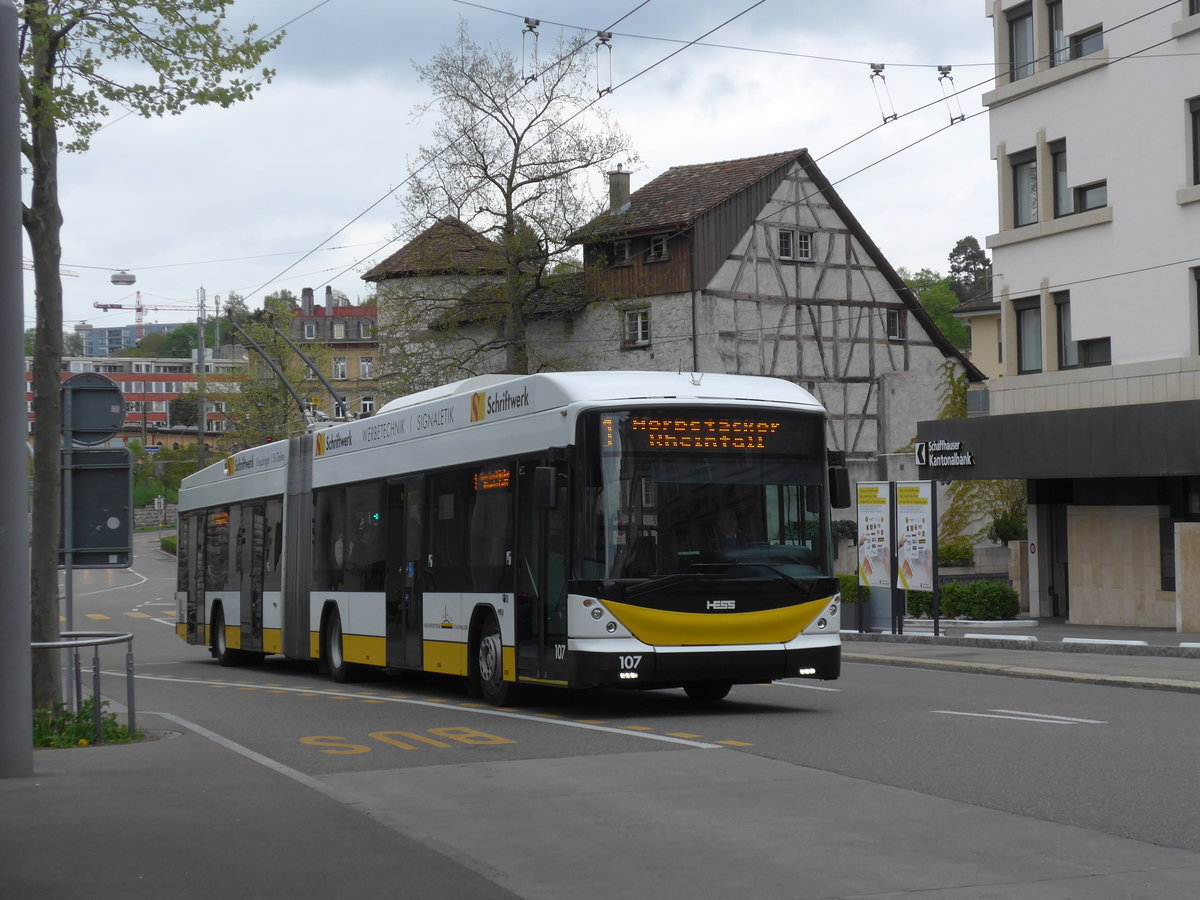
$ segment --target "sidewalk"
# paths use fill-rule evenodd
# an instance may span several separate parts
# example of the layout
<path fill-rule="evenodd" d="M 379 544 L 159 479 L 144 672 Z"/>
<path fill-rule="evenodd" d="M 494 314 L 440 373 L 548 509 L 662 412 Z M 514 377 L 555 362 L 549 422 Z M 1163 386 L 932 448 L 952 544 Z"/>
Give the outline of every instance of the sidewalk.
<path fill-rule="evenodd" d="M 1200 693 L 1200 635 L 1179 633 L 1165 629 L 1074 625 L 1061 619 L 1017 620 L 1002 622 L 942 621 L 939 636 L 934 636 L 932 620 L 905 620 L 903 635 L 842 631 L 844 661 L 861 662 L 1130 687 Z M 849 624 L 855 623 L 851 612 Z"/>

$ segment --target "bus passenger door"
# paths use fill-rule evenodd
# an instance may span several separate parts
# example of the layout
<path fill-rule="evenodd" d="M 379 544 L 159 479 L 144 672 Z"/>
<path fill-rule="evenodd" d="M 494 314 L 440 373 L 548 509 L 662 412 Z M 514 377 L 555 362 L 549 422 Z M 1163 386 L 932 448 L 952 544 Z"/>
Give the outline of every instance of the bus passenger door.
<path fill-rule="evenodd" d="M 240 612 L 241 650 L 262 651 L 264 559 L 265 555 L 266 522 L 264 502 L 259 501 L 242 505 L 238 527 L 238 544 L 240 584 Z"/>
<path fill-rule="evenodd" d="M 421 519 L 423 511 L 423 484 L 420 478 L 414 477 L 390 482 L 387 487 L 386 546 L 387 571 L 385 585 L 386 623 L 386 665 L 392 667 L 419 668 L 422 663 L 422 608 L 418 577 L 421 564 Z"/>
<path fill-rule="evenodd" d="M 518 464 L 517 649 L 519 676 L 553 682 L 567 682 L 566 648 L 567 480 L 565 471 L 560 468 L 554 472 L 553 507 L 539 505 L 534 490 L 535 472 L 541 461 L 527 458 Z"/>
<path fill-rule="evenodd" d="M 182 514 L 180 518 L 181 539 L 187 543 L 186 565 L 180 587 L 186 594 L 183 612 L 186 629 L 186 640 L 188 644 L 201 645 L 205 643 L 204 605 L 203 600 L 204 584 L 203 577 L 205 553 L 205 528 L 206 514 L 202 511 Z"/>

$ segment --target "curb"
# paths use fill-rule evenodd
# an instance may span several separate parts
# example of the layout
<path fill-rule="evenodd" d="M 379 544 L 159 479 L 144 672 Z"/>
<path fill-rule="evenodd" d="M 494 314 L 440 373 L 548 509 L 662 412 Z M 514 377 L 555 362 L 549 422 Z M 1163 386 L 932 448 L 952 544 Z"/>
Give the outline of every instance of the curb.
<path fill-rule="evenodd" d="M 1069 672 L 1058 670 L 978 663 L 852 653 L 843 652 L 842 660 L 870 664 L 978 674 L 983 674 L 1044 680 L 1200 694 L 1200 683 L 1173 679 L 1153 679 L 1124 676 Z M 1024 644 L 1016 649 L 1029 649 Z"/>
<path fill-rule="evenodd" d="M 1052 641 L 1031 641 L 1023 639 L 1005 639 L 1002 635 L 991 638 L 935 636 L 924 634 L 905 634 L 863 633 L 843 630 L 840 635 L 844 642 L 903 643 L 943 646 L 955 646 L 1012 650 L 1044 651 L 1064 653 L 1079 653 L 1191 659 L 1200 660 L 1200 647 L 1138 644 L 1083 640 L 1076 638 Z"/>

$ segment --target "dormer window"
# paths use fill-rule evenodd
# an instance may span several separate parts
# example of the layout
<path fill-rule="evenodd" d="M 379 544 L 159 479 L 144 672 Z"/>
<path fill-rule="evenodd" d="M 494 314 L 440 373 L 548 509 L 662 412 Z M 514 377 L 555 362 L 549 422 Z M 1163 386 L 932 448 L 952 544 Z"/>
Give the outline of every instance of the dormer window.
<path fill-rule="evenodd" d="M 346 336 L 346 326 L 344 322 L 338 322 L 333 324 L 333 340 L 344 340 Z"/>
<path fill-rule="evenodd" d="M 315 323 L 304 323 L 304 340 L 314 340 L 316 336 L 316 327 Z"/>
<path fill-rule="evenodd" d="M 667 246 L 667 235 L 655 235 L 650 237 L 647 258 L 648 261 L 658 261 L 667 259 L 668 255 Z"/>

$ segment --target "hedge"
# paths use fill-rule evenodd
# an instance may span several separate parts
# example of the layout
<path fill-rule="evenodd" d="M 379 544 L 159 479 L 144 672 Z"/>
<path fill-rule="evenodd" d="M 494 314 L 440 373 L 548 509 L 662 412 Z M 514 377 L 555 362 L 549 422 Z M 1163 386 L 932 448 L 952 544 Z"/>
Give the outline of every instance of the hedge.
<path fill-rule="evenodd" d="M 858 602 L 859 594 L 858 574 L 840 574 L 836 576 L 839 582 L 839 588 L 843 603 L 847 603 Z"/>
<path fill-rule="evenodd" d="M 1007 583 L 991 581 L 951 582 L 942 585 L 940 593 L 942 617 L 982 620 L 1013 619 L 1019 613 L 1019 600 L 1017 592 Z M 927 592 L 908 592 L 907 614 L 917 617 L 932 615 L 932 594 Z"/>

